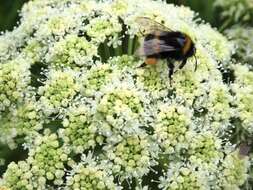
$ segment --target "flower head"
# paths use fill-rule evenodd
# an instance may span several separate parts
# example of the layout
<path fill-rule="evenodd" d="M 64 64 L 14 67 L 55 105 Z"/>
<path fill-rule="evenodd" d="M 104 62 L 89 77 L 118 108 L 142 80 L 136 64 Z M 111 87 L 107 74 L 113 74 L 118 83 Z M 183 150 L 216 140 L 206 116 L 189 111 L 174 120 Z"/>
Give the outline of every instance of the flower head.
<path fill-rule="evenodd" d="M 31 163 L 32 167 L 32 172 L 36 175 L 45 177 L 48 181 L 53 181 L 55 185 L 60 185 L 63 183 L 63 179 L 62 179 L 65 174 L 64 167 L 64 163 L 66 163 L 68 159 L 68 157 L 66 153 L 62 147 L 61 146 L 56 134 L 48 134 L 50 135 L 40 136 L 36 137 L 34 144 L 37 145 L 30 149 L 29 154 L 28 162 Z"/>
<path fill-rule="evenodd" d="M 78 35 L 74 35 L 68 34 L 65 38 L 54 44 L 54 47 L 51 48 L 46 56 L 46 61 L 53 66 L 58 67 L 69 67 L 74 68 L 82 66 L 86 66 L 86 67 L 92 64 L 92 59 L 97 53 L 97 48 L 94 44 L 90 43 L 86 40 L 81 37 L 76 36 Z"/>
<path fill-rule="evenodd" d="M 77 94 L 79 92 L 80 88 L 79 84 L 77 82 L 77 75 L 74 71 L 70 70 L 61 71 L 57 70 L 52 70 L 48 73 L 48 77 L 49 79 L 44 83 L 47 83 L 43 86 L 39 87 L 39 88 L 38 92 L 41 97 L 40 98 L 40 103 L 45 114 L 48 115 L 55 113 L 59 113 L 61 108 L 67 107 Z"/>
<path fill-rule="evenodd" d="M 185 109 L 184 107 L 175 105 L 162 105 L 159 109 L 159 113 L 157 114 L 157 118 L 155 122 L 154 129 L 154 138 L 158 141 L 164 152 L 164 153 L 168 153 L 171 154 L 175 152 L 179 152 L 182 148 L 187 146 L 186 134 L 189 129 L 192 115 L 191 114 L 191 110 Z"/>
<path fill-rule="evenodd" d="M 148 138 L 146 134 L 141 134 L 143 135 L 133 135 L 128 137 L 122 138 L 122 140 L 115 144 L 111 145 L 110 144 L 104 148 L 105 151 L 105 155 L 107 159 L 112 162 L 111 170 L 114 173 L 121 176 L 121 180 L 123 181 L 125 179 L 134 177 L 136 178 L 140 178 L 144 175 L 148 173 L 150 168 L 155 162 L 153 156 L 152 147 L 150 139 Z"/>
<path fill-rule="evenodd" d="M 77 165 L 74 166 L 69 176 L 67 176 L 66 187 L 66 189 L 80 189 L 84 188 L 91 189 L 111 190 L 115 190 L 120 189 L 119 186 L 114 183 L 114 179 L 113 176 L 104 169 L 103 165 L 96 164 L 95 160 L 90 160 L 89 156 L 85 157 L 84 157 L 82 162 Z"/>
<path fill-rule="evenodd" d="M 17 103 L 22 101 L 26 93 L 28 93 L 30 80 L 30 72 L 29 70 L 30 66 L 28 60 L 22 59 L 23 58 L 18 58 L 16 59 L 3 64 L 0 64 L 0 84 L 1 82 L 0 89 L 0 111 L 4 111 L 7 108 L 12 106 Z"/>
<path fill-rule="evenodd" d="M 94 148 L 98 144 L 102 144 L 103 140 L 103 137 L 98 134 L 98 130 L 96 126 L 92 123 L 91 115 L 91 111 L 89 107 L 84 105 L 80 105 L 77 107 L 70 107 L 63 121 L 63 126 L 65 127 L 64 129 L 60 131 L 60 136 L 63 140 L 65 144 L 65 145 L 69 145 L 72 150 L 76 153 L 81 153 L 85 150 L 89 149 L 90 148 Z"/>

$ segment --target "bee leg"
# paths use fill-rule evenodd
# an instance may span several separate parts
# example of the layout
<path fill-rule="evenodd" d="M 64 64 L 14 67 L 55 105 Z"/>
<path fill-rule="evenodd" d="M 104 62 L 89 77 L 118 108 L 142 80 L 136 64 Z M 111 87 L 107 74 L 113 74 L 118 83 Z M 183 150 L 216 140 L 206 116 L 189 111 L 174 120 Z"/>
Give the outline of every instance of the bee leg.
<path fill-rule="evenodd" d="M 179 69 L 182 69 L 185 65 L 187 61 L 187 59 L 184 59 L 180 65 L 179 64 Z"/>
<path fill-rule="evenodd" d="M 170 86 L 171 86 L 172 78 L 173 73 L 174 75 L 174 65 L 171 61 L 167 60 L 167 63 L 169 71 L 168 74 L 170 82 Z"/>
<path fill-rule="evenodd" d="M 139 66 L 136 68 L 142 68 L 146 66 L 146 63 L 145 62 L 143 63 Z"/>
<path fill-rule="evenodd" d="M 197 60 L 195 55 L 194 54 L 195 62 L 195 66 L 194 71 L 198 70 L 197 69 Z"/>

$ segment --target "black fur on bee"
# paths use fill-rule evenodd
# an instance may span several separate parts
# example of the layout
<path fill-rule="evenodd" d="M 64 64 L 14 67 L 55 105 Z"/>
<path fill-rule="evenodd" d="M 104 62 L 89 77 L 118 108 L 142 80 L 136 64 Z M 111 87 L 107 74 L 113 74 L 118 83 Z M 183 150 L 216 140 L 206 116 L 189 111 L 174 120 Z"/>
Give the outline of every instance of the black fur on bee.
<path fill-rule="evenodd" d="M 182 69 L 186 65 L 188 58 L 195 56 L 196 49 L 194 44 L 192 40 L 187 34 L 177 31 L 173 31 L 169 29 L 163 25 L 145 17 L 139 17 L 137 20 L 138 23 L 144 27 L 144 31 L 141 32 L 144 34 L 144 39 L 141 48 L 137 51 L 138 55 L 147 57 L 144 63 L 140 66 L 142 67 L 146 65 L 151 65 L 156 64 L 159 59 L 166 59 L 169 71 L 168 73 L 170 80 L 171 80 L 175 70 L 175 61 L 179 61 L 178 69 Z M 195 57 L 195 71 L 197 68 L 197 62 Z"/>

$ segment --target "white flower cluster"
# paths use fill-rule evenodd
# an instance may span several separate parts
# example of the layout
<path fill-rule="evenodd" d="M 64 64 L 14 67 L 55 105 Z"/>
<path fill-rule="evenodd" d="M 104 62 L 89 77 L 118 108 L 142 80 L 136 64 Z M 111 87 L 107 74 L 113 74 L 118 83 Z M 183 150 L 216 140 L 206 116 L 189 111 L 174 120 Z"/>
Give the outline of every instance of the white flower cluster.
<path fill-rule="evenodd" d="M 29 164 L 24 161 L 21 161 L 17 163 L 17 164 L 13 162 L 8 165 L 8 168 L 3 177 L 4 179 L 4 187 L 7 186 L 8 188 L 15 189 L 23 189 L 32 190 L 33 188 L 34 187 L 30 184 L 30 180 L 33 176 L 33 175 L 30 171 L 31 168 Z"/>
<path fill-rule="evenodd" d="M 12 149 L 16 148 L 16 144 L 14 138 L 22 135 L 26 135 L 30 133 L 30 131 L 35 131 L 39 130 L 43 128 L 43 124 L 44 122 L 42 114 L 37 106 L 37 102 L 33 99 L 29 99 L 29 101 L 25 101 L 21 104 L 17 105 L 17 107 L 4 114 L 0 120 L 1 124 L 1 128 L 0 141 L 5 144 L 6 143 Z"/>
<path fill-rule="evenodd" d="M 48 180 L 54 180 L 54 182 L 60 184 L 64 182 L 60 180 L 64 175 L 64 162 L 66 162 L 68 158 L 67 154 L 65 153 L 63 148 L 61 147 L 60 143 L 57 138 L 57 135 L 53 134 L 49 135 L 45 135 L 42 137 L 36 137 L 34 144 L 34 148 L 31 148 L 29 152 L 29 156 L 28 161 L 32 163 L 32 165 L 37 169 L 34 169 L 34 172 L 38 172 L 41 176 L 45 176 Z"/>
<path fill-rule="evenodd" d="M 233 69 L 234 69 L 235 74 L 236 78 L 236 83 L 231 85 L 232 89 L 235 94 L 235 99 L 233 103 L 236 105 L 236 115 L 241 120 L 241 124 L 251 135 L 253 132 L 253 106 L 252 108 L 251 103 L 253 100 L 253 88 L 252 90 L 253 82 L 253 72 L 249 70 L 249 68 L 245 65 L 246 66 L 240 65 L 235 65 Z"/>
<path fill-rule="evenodd" d="M 179 189 L 238 189 L 246 180 L 249 166 L 247 158 L 241 158 L 235 148 L 234 133 L 243 129 L 253 133 L 253 112 L 251 104 L 253 100 L 253 79 L 252 68 L 238 64 L 230 63 L 233 46 L 219 33 L 208 25 L 194 19 L 196 14 L 188 8 L 167 4 L 163 1 L 143 0 L 140 4 L 139 0 L 108 0 L 100 2 L 93 0 L 86 1 L 78 0 L 34 0 L 25 4 L 21 12 L 21 24 L 11 32 L 7 32 L 0 36 L 0 131 L 1 143 L 14 149 L 19 143 L 16 138 L 21 138 L 29 152 L 24 161 L 9 164 L 0 182 L 0 186 L 16 190 L 25 189 L 75 189 Z M 196 46 L 196 59 L 189 58 L 184 68 L 176 70 L 170 82 L 168 75 L 168 68 L 165 60 L 158 60 L 157 64 L 144 67 L 139 67 L 144 62 L 144 58 L 136 55 L 141 37 L 140 26 L 135 20 L 142 15 L 175 30 L 188 34 Z M 234 80 L 224 82 L 222 68 L 230 64 L 234 71 Z M 175 61 L 175 67 L 178 68 L 179 62 Z M 193 70 L 197 62 L 197 71 Z"/>
<path fill-rule="evenodd" d="M 80 85 L 77 83 L 76 78 L 78 74 L 71 70 L 63 70 L 65 71 L 57 70 L 53 70 L 53 69 L 49 71 L 48 76 L 48 80 L 46 81 L 44 86 L 40 86 L 38 90 L 38 95 L 39 93 L 40 97 L 39 101 L 45 115 L 50 116 L 50 114 L 55 113 L 59 113 L 62 107 L 63 108 L 67 108 L 70 102 L 77 94 L 80 90 Z"/>
<path fill-rule="evenodd" d="M 113 86 L 112 90 L 108 87 L 102 95 L 98 102 L 96 119 L 98 122 L 99 128 L 101 129 L 101 133 L 111 138 L 111 136 L 117 135 L 121 134 L 121 135 L 134 133 L 136 131 L 140 131 L 140 126 L 144 124 L 142 120 L 143 115 L 145 112 L 145 105 L 147 102 L 142 95 L 141 92 L 130 88 L 131 86 L 127 87 L 122 85 L 117 87 Z"/>
<path fill-rule="evenodd" d="M 221 187 L 226 190 L 233 189 L 237 189 L 239 185 L 240 186 L 243 185 L 248 176 L 247 174 L 247 170 L 249 163 L 248 158 L 243 158 L 239 156 L 238 155 L 238 151 L 234 151 L 227 155 L 222 165 L 222 172 L 220 178 L 222 179 L 221 182 L 222 183 Z"/>
<path fill-rule="evenodd" d="M 161 184 L 158 186 L 163 189 L 180 190 L 187 189 L 192 190 L 196 189 L 203 190 L 210 189 L 207 182 L 208 182 L 208 176 L 206 172 L 195 168 L 188 165 L 181 165 L 177 163 L 173 163 L 175 164 L 170 167 L 172 168 L 168 168 L 168 172 L 166 173 L 166 177 L 167 178 L 163 177 L 160 178 Z"/>
<path fill-rule="evenodd" d="M 106 64 L 96 63 L 98 64 L 92 66 L 88 72 L 84 72 L 81 76 L 81 94 L 83 94 L 85 96 L 92 96 L 101 90 L 101 88 L 111 81 L 116 77 L 113 77 L 119 74 L 116 70 L 117 68 L 110 65 L 111 64 Z"/>
<path fill-rule="evenodd" d="M 238 57 L 241 62 L 252 65 L 253 59 L 253 50 L 252 48 L 253 40 L 251 37 L 253 34 L 253 28 L 251 27 L 237 27 L 235 26 L 225 31 L 230 40 L 235 44 L 236 50 L 235 52 L 237 57 Z"/>
<path fill-rule="evenodd" d="M 105 151 L 105 155 L 106 159 L 109 159 L 112 163 L 111 169 L 113 173 L 121 176 L 120 181 L 122 181 L 129 178 L 130 179 L 134 177 L 140 179 L 143 175 L 148 174 L 149 170 L 152 165 L 156 164 L 152 155 L 155 150 L 152 146 L 152 142 L 146 134 L 141 134 L 139 135 L 134 135 L 125 137 L 120 141 L 114 144 L 106 146 L 104 149 Z"/>
<path fill-rule="evenodd" d="M 77 107 L 70 107 L 63 121 L 63 126 L 66 127 L 58 132 L 60 132 L 60 136 L 63 140 L 65 144 L 65 145 L 69 145 L 72 150 L 76 153 L 81 153 L 85 150 L 89 149 L 90 147 L 94 148 L 97 144 L 102 144 L 103 142 L 103 137 L 98 134 L 98 128 L 93 124 L 92 123 L 92 116 L 90 115 L 90 111 L 88 107 L 84 105 L 80 105 Z"/>
<path fill-rule="evenodd" d="M 158 116 L 157 114 L 157 119 L 154 126 L 154 138 L 158 141 L 164 152 L 164 153 L 171 154 L 175 153 L 179 154 L 182 148 L 187 148 L 189 142 L 187 140 L 187 134 L 190 130 L 191 120 L 192 115 L 191 110 L 185 108 L 185 107 L 178 105 L 162 105 L 161 107 L 160 105 Z"/>
<path fill-rule="evenodd" d="M 71 189 L 97 189 L 110 190 L 114 190 L 118 189 L 116 185 L 115 185 L 113 181 L 113 177 L 108 175 L 104 170 L 99 168 L 99 167 L 88 164 L 80 163 L 75 169 L 73 174 L 72 175 L 67 177 L 66 188 L 65 187 L 66 190 Z"/>
<path fill-rule="evenodd" d="M 0 66 L 0 84 L 1 82 L 0 89 L 0 112 L 4 111 L 9 108 L 15 106 L 15 105 L 23 100 L 26 93 L 28 93 L 29 89 L 30 77 L 30 72 L 29 70 L 30 66 L 28 60 L 26 60 L 22 58 L 19 58 L 12 60 L 5 63 L 1 63 Z"/>
<path fill-rule="evenodd" d="M 97 54 L 97 47 L 91 43 L 90 43 L 86 40 L 76 35 L 73 35 L 69 34 L 63 39 L 55 43 L 54 47 L 51 48 L 53 49 L 49 49 L 49 53 L 47 54 L 46 61 L 53 66 L 65 68 L 68 67 L 73 67 L 78 66 L 87 65 L 87 62 L 91 62 L 93 57 Z"/>

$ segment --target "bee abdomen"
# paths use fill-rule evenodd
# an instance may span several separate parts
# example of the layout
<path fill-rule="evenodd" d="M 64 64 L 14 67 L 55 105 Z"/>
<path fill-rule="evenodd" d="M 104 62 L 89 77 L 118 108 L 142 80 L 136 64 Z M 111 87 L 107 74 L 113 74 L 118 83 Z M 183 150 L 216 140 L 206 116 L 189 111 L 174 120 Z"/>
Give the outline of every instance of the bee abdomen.
<path fill-rule="evenodd" d="M 146 58 L 145 63 L 148 65 L 153 65 L 157 64 L 157 59 L 155 58 Z"/>

